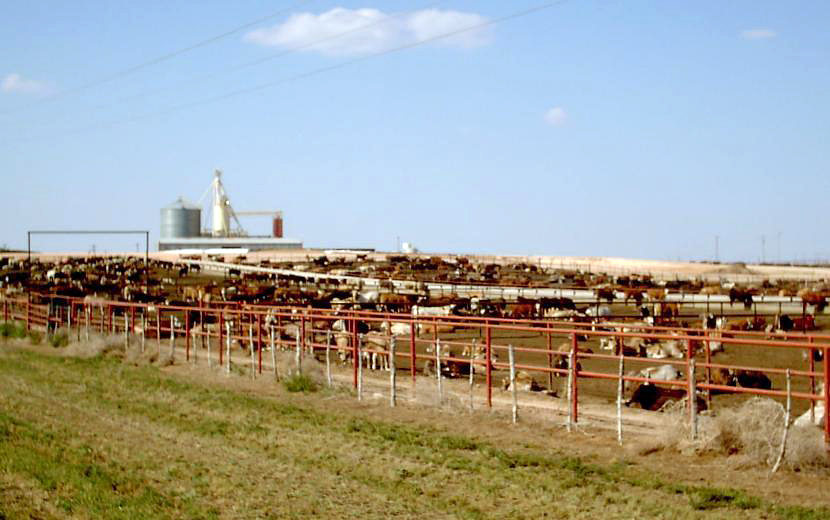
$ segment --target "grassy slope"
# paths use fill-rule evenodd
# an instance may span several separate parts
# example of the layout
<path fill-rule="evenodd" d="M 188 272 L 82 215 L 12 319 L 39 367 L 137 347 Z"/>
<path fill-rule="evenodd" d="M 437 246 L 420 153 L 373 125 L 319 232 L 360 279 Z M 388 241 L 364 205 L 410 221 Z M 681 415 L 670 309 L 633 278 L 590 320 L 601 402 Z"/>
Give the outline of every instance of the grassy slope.
<path fill-rule="evenodd" d="M 135 368 L 110 359 L 83 360 L 53 357 L 28 351 L 4 349 L 0 356 L 0 518 L 35 517 L 128 518 L 155 517 L 204 518 L 344 516 L 377 517 L 577 517 L 741 517 L 778 516 L 808 518 L 829 516 L 830 512 L 797 508 L 777 508 L 737 491 L 700 488 L 661 481 L 624 465 L 593 465 L 557 452 L 528 449 L 504 450 L 484 440 L 461 436 L 426 425 L 407 425 L 371 419 L 371 410 L 340 409 L 323 405 L 321 396 L 265 398 L 173 377 L 151 367 Z"/>

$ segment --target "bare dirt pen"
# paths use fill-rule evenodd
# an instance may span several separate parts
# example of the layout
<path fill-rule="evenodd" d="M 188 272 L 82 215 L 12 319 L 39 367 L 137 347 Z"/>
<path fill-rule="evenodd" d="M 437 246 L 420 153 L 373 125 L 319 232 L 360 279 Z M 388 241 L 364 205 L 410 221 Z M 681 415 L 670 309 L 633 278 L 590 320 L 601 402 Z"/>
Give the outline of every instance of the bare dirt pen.
<path fill-rule="evenodd" d="M 633 441 L 626 452 L 617 448 L 606 433 L 583 431 L 567 435 L 560 424 L 526 418 L 517 426 L 510 425 L 501 413 L 471 412 L 449 404 L 440 409 L 405 403 L 394 409 L 371 393 L 359 404 L 348 390 L 324 390 L 310 394 L 291 394 L 269 376 L 251 380 L 240 362 L 230 376 L 204 365 L 154 366 L 152 355 L 123 357 L 115 348 L 94 347 L 104 355 L 79 358 L 86 350 L 76 343 L 74 352 L 7 342 L 0 347 L 0 515 L 7 518 L 128 518 L 391 517 L 594 517 L 755 518 L 764 517 L 823 518 L 828 516 L 828 475 L 785 472 L 771 477 L 763 469 L 729 470 L 719 457 L 686 457 L 665 449 L 645 456 Z"/>

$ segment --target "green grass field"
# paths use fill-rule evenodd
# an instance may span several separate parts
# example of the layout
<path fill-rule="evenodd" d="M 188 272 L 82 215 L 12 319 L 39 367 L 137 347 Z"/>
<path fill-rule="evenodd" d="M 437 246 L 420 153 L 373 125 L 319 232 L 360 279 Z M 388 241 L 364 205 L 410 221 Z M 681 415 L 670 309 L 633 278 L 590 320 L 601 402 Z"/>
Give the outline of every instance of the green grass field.
<path fill-rule="evenodd" d="M 554 448 L 545 449 L 530 443 L 507 449 L 484 436 L 471 436 L 468 429 L 434 425 L 418 415 L 404 421 L 374 414 L 372 406 L 357 406 L 346 392 L 291 393 L 273 384 L 267 393 L 213 383 L 209 378 L 188 377 L 151 366 L 133 367 L 116 358 L 74 359 L 6 345 L 0 347 L 0 518 L 325 518 L 450 517 L 473 518 L 699 518 L 829 518 L 830 510 L 778 505 L 738 490 L 713 488 L 667 480 L 624 462 L 589 462 Z"/>

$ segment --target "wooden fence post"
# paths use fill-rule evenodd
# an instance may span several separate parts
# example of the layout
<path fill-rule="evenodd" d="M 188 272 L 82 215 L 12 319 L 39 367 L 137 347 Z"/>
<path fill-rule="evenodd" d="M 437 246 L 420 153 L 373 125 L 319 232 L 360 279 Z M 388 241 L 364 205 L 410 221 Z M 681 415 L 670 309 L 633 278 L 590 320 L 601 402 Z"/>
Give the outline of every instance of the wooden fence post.
<path fill-rule="evenodd" d="M 443 399 L 442 374 L 441 358 L 441 354 L 440 350 L 441 348 L 439 339 L 435 339 L 435 351 L 437 382 L 438 405 L 441 406 Z"/>
<path fill-rule="evenodd" d="M 389 364 L 388 362 L 390 373 L 390 407 L 396 407 L 396 364 L 395 362 L 396 340 L 395 336 L 392 336 L 389 343 Z"/>
<path fill-rule="evenodd" d="M 157 335 L 157 357 L 160 358 L 161 356 L 161 338 L 162 340 L 161 333 L 161 309 L 157 309 L 156 329 Z"/>
<path fill-rule="evenodd" d="M 488 407 L 492 408 L 492 332 L 489 320 L 485 321 L 485 371 L 487 391 L 486 398 Z"/>
<path fill-rule="evenodd" d="M 175 325 L 174 320 L 175 316 L 171 314 L 170 319 L 170 356 L 171 362 L 175 362 Z"/>
<path fill-rule="evenodd" d="M 332 382 L 331 363 L 330 356 L 332 335 L 332 331 L 327 331 L 326 338 L 326 378 L 328 387 L 332 387 Z"/>
<path fill-rule="evenodd" d="M 207 363 L 209 370 L 212 369 L 212 339 L 209 332 L 205 327 L 203 318 L 202 320 L 203 334 L 207 335 L 206 339 L 207 359 Z M 221 353 L 221 344 L 220 342 L 219 347 Z"/>
<path fill-rule="evenodd" d="M 249 345 L 251 364 L 251 375 L 252 379 L 256 379 L 256 365 L 254 351 L 255 347 L 253 337 L 253 326 L 249 323 Z"/>
<path fill-rule="evenodd" d="M 261 376 L 262 370 L 262 323 L 261 314 L 257 313 L 256 316 L 257 338 L 257 342 L 256 343 L 257 347 L 258 367 L 258 371 Z"/>
<path fill-rule="evenodd" d="M 230 320 L 225 322 L 226 330 L 226 366 L 226 373 L 230 376 L 231 370 L 231 324 Z"/>
<path fill-rule="evenodd" d="M 353 365 L 353 385 L 355 389 L 358 389 L 359 383 L 359 372 L 360 370 L 359 365 L 361 364 L 360 355 L 360 348 L 357 328 L 358 328 L 356 319 L 353 316 L 347 323 L 350 328 L 351 335 L 350 336 L 352 345 Z"/>
<path fill-rule="evenodd" d="M 217 345 L 218 349 L 219 365 L 220 369 L 223 365 L 223 351 L 225 326 L 224 315 L 221 311 L 217 313 L 218 315 L 217 323 L 218 323 L 217 329 L 218 329 L 217 333 L 218 339 Z"/>
<path fill-rule="evenodd" d="M 417 325 L 414 319 L 410 319 L 410 336 L 409 340 L 410 356 L 410 369 L 412 388 L 412 400 L 416 400 L 417 376 L 416 370 L 417 365 L 416 346 L 416 329 Z"/>
<path fill-rule="evenodd" d="M 296 337 L 295 359 L 296 369 L 296 374 L 299 375 L 302 373 L 302 358 L 301 347 L 302 349 L 301 342 L 301 335 L 298 329 L 298 333 Z"/>
<path fill-rule="evenodd" d="M 618 378 L 617 397 L 617 401 L 616 405 L 617 409 L 617 439 L 619 444 L 622 445 L 623 441 L 622 437 L 623 433 L 622 414 L 622 410 L 624 387 L 624 360 L 623 349 L 620 347 L 619 356 Z"/>
<path fill-rule="evenodd" d="M 690 415 L 690 433 L 692 441 L 697 439 L 697 418 L 696 383 L 695 358 L 689 358 L 688 365 L 688 395 Z"/>
<path fill-rule="evenodd" d="M 578 385 L 577 380 L 578 376 L 577 371 L 578 358 L 577 356 L 578 342 L 576 333 L 572 333 L 572 337 L 571 348 L 569 353 L 568 374 L 568 398 L 569 404 L 568 431 L 571 431 L 573 425 L 578 422 Z"/>
<path fill-rule="evenodd" d="M 272 364 L 274 376 L 276 380 L 279 380 L 275 350 L 276 350 L 274 329 L 273 325 L 269 325 L 269 331 L 270 347 L 272 360 Z"/>
<path fill-rule="evenodd" d="M 186 360 L 189 361 L 190 357 L 191 338 L 190 337 L 190 325 L 189 318 L 190 312 L 185 310 L 185 330 L 184 334 L 185 338 L 186 356 Z M 194 364 L 196 359 L 195 348 L 194 350 Z"/>
<path fill-rule="evenodd" d="M 517 386 L 514 348 L 512 344 L 508 344 L 508 348 L 510 379 L 512 398 L 512 421 L 515 425 L 518 420 Z"/>
<path fill-rule="evenodd" d="M 475 337 L 472 341 L 472 346 L 470 350 L 469 378 L 469 383 L 470 411 L 473 412 L 474 410 L 474 379 L 475 369 L 474 362 L 477 350 L 477 343 Z"/>
<path fill-rule="evenodd" d="M 550 331 L 550 323 L 546 323 L 546 329 L 548 329 L 546 333 L 546 347 L 548 362 L 548 387 L 552 392 L 554 388 L 554 372 L 553 374 L 554 363 L 552 347 L 552 337 Z"/>
<path fill-rule="evenodd" d="M 780 450 L 776 461 L 770 473 L 776 473 L 785 455 L 789 429 L 790 427 L 791 405 L 791 376 L 790 369 L 786 368 L 786 391 L 787 393 L 786 398 L 785 421 Z"/>

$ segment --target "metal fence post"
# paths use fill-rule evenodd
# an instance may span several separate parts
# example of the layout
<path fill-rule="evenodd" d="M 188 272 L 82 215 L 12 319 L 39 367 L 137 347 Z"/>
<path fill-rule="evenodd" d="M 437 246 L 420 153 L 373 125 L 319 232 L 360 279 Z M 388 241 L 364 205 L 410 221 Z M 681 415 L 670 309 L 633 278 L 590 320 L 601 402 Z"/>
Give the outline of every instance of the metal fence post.
<path fill-rule="evenodd" d="M 830 450 L 830 348 L 826 347 L 825 346 L 823 354 L 824 376 L 824 397 L 825 407 L 824 412 L 825 426 L 825 446 L 829 452 Z"/>
<path fill-rule="evenodd" d="M 363 379 L 363 364 L 362 359 L 359 358 L 362 356 L 362 335 L 357 338 L 355 353 L 355 358 L 357 361 L 357 370 L 358 374 L 357 381 L 357 397 L 358 401 L 362 401 Z"/>
<path fill-rule="evenodd" d="M 546 323 L 546 347 L 549 371 L 548 372 L 548 388 L 553 392 L 554 384 L 554 372 L 553 374 L 554 362 L 552 348 L 552 338 L 550 330 L 550 323 Z"/>
<path fill-rule="evenodd" d="M 815 371 L 815 350 L 811 348 L 807 350 L 808 358 L 808 369 L 811 373 Z M 811 423 L 815 424 L 815 401 L 811 399 L 810 402 L 810 419 Z M 812 374 L 809 378 L 809 386 L 811 394 L 815 394 L 815 378 Z M 808 339 L 809 344 L 813 342 L 813 338 L 811 335 Z"/>

